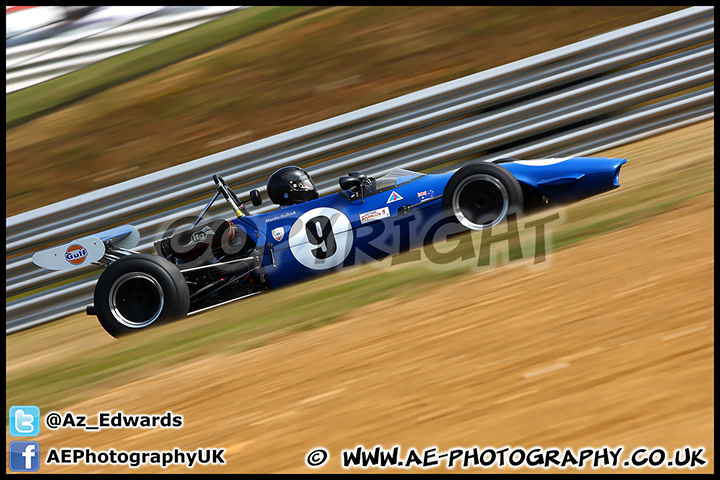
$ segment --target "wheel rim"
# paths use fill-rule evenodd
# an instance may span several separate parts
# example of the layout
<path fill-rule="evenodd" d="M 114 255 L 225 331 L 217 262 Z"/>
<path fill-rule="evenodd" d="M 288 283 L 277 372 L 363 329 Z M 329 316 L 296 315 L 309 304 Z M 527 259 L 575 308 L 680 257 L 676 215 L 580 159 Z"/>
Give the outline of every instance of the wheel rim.
<path fill-rule="evenodd" d="M 109 303 L 112 314 L 121 324 L 129 328 L 142 328 L 148 326 L 156 321 L 162 312 L 164 304 L 164 295 L 160 284 L 152 276 L 139 272 L 132 272 L 119 277 L 112 286 L 109 293 Z"/>
<path fill-rule="evenodd" d="M 476 174 L 463 179 L 453 193 L 452 202 L 453 213 L 460 223 L 470 229 L 477 230 L 488 228 L 497 224 L 503 220 L 507 214 L 509 206 L 509 196 L 506 188 L 499 180 L 492 176 L 484 174 Z"/>

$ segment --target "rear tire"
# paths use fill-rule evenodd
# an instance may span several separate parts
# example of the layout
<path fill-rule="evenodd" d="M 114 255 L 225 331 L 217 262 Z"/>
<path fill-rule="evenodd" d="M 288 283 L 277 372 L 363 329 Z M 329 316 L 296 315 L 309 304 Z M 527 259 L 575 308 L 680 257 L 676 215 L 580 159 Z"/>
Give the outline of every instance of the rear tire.
<path fill-rule="evenodd" d="M 501 222 L 510 214 L 518 214 L 522 212 L 523 193 L 518 181 L 511 173 L 500 165 L 482 162 L 465 165 L 453 174 L 445 187 L 443 194 L 443 209 L 447 222 L 458 223 L 471 230 L 481 230 L 489 228 Z"/>
<path fill-rule="evenodd" d="M 117 337 L 151 327 L 186 316 L 189 309 L 189 291 L 183 276 L 176 266 L 159 256 L 148 254 L 138 254 L 124 257 L 108 266 L 97 281 L 94 294 L 94 306 L 99 322 L 111 336 Z"/>

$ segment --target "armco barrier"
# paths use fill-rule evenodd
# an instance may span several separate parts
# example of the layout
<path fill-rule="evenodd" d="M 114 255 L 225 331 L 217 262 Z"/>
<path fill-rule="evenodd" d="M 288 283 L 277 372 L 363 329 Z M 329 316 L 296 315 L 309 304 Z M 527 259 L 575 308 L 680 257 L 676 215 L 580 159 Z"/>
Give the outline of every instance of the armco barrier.
<path fill-rule="evenodd" d="M 107 58 L 138 48 L 175 33 L 192 28 L 231 12 L 246 7 L 232 6 L 220 7 L 196 7 L 190 10 L 185 7 L 163 7 L 160 12 L 156 11 L 136 18 L 105 21 L 91 29 L 79 29 L 74 33 L 7 47 L 6 52 L 6 94 L 37 84 L 95 63 Z"/>
<path fill-rule="evenodd" d="M 336 178 L 356 169 L 377 177 L 393 167 L 448 170 L 457 168 L 456 162 L 470 157 L 485 160 L 502 157 L 531 158 L 559 155 L 583 155 L 714 116 L 714 8 L 692 7 L 502 66 L 445 83 L 257 141 L 8 218 L 6 246 L 7 298 L 46 289 L 6 303 L 6 334 L 81 311 L 91 301 L 97 270 L 92 278 L 77 279 L 76 273 L 43 271 L 32 264 L 30 257 L 35 251 L 127 222 L 139 228 L 142 236 L 138 250 L 151 252 L 153 240 L 174 220 L 198 214 L 213 191 L 212 173 L 220 173 L 239 194 L 256 187 L 264 193 L 265 180 L 275 169 L 288 164 L 305 165 L 323 194 L 338 190 Z M 206 217 L 231 216 L 222 201 Z M 249 210 L 259 213 L 275 208 L 267 200 L 259 207 Z"/>

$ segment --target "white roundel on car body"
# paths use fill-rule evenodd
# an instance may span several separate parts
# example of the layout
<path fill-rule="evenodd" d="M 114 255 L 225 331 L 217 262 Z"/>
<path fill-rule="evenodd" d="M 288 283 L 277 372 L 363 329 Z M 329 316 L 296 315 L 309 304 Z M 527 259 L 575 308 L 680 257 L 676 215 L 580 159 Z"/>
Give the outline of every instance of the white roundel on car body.
<path fill-rule="evenodd" d="M 353 234 L 351 224 L 346 215 L 335 209 L 327 207 L 321 207 L 310 210 L 299 217 L 291 227 L 288 238 L 289 247 L 296 260 L 307 268 L 318 270 L 330 269 L 341 264 L 349 254 L 353 243 Z"/>
<path fill-rule="evenodd" d="M 547 166 L 552 165 L 563 162 L 570 159 L 575 157 L 564 157 L 562 158 L 552 158 L 529 160 L 516 160 L 512 163 L 529 166 Z"/>

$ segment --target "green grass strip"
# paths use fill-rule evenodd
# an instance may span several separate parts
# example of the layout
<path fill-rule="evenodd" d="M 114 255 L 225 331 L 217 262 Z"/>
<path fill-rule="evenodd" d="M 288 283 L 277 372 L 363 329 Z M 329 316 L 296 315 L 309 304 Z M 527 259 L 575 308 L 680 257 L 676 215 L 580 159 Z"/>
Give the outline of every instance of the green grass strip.
<path fill-rule="evenodd" d="M 228 43 L 316 10 L 319 7 L 251 7 L 221 17 L 217 19 L 178 33 L 121 55 L 110 58 L 76 71 L 6 95 L 6 128 L 11 128 L 90 96 L 106 89 L 137 78 L 165 67 L 208 51 Z"/>

